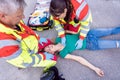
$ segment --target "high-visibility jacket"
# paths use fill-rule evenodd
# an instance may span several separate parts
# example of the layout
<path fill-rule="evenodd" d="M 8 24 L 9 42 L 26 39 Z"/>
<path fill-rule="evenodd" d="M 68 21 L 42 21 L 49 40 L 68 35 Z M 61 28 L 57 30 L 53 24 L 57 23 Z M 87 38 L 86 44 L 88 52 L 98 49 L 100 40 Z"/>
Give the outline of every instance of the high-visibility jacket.
<path fill-rule="evenodd" d="M 80 27 L 78 31 L 79 33 L 80 31 L 80 37 L 79 35 L 80 39 L 84 39 L 86 36 L 90 28 L 90 25 L 92 21 L 92 18 L 90 9 L 86 1 L 84 0 L 71 0 L 72 3 L 75 11 L 75 13 L 73 13 L 72 18 L 73 20 L 76 16 L 77 17 L 79 21 Z M 72 21 L 69 23 L 75 25 L 74 21 Z"/>
<path fill-rule="evenodd" d="M 61 38 L 65 36 L 65 32 L 63 28 L 64 28 L 64 24 L 66 23 L 65 20 L 61 19 L 57 19 L 51 15 L 50 18 L 53 22 L 53 24 L 52 24 L 55 28 L 58 33 L 58 37 L 62 37 Z M 62 22 L 63 22 L 63 23 L 62 24 Z"/>
<path fill-rule="evenodd" d="M 77 26 L 78 31 L 77 29 L 77 32 L 81 35 L 79 37 L 82 39 L 84 39 L 86 36 L 90 28 L 90 25 L 92 21 L 92 18 L 90 10 L 88 5 L 86 1 L 84 0 L 71 0 L 72 5 L 73 3 L 74 10 L 73 15 L 72 13 L 71 19 L 69 23 L 71 25 L 75 27 Z M 62 24 L 66 24 L 66 22 L 62 19 L 58 19 L 60 20 L 52 18 L 54 22 L 55 27 L 58 32 L 58 36 L 61 37 L 63 37 L 65 34 L 65 32 L 63 28 L 65 26 Z M 74 19 L 75 17 L 80 21 L 77 23 L 75 23 Z"/>
<path fill-rule="evenodd" d="M 17 25 L 20 29 L 21 31 L 16 30 L 4 25 L 0 23 L 0 58 L 4 57 L 4 60 L 5 58 L 7 62 L 17 67 L 23 68 L 30 67 L 48 67 L 52 66 L 56 64 L 56 60 L 55 58 L 54 60 L 55 56 L 47 53 L 39 53 L 38 55 L 38 46 L 40 39 L 34 32 L 34 31 L 30 29 L 30 28 L 26 26 L 21 22 L 20 21 L 19 25 Z"/>

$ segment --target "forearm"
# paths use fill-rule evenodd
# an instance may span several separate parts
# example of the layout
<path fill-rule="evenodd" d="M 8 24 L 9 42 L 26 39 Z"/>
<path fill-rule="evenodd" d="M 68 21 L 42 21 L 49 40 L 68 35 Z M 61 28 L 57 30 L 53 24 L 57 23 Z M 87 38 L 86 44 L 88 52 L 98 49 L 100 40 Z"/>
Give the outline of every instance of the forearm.
<path fill-rule="evenodd" d="M 81 25 L 81 26 L 79 30 L 80 32 L 80 36 L 78 36 L 82 39 L 84 39 L 89 31 L 90 30 L 90 26 L 92 22 L 92 17 L 90 11 L 89 12 L 89 16 L 83 19 L 83 21 L 82 19 L 80 23 Z"/>
<path fill-rule="evenodd" d="M 86 26 L 81 25 L 80 29 L 79 32 L 80 30 L 79 34 L 79 38 L 83 40 L 87 35 L 90 29 L 90 25 Z"/>
<path fill-rule="evenodd" d="M 90 63 L 85 59 L 79 56 L 76 56 L 74 55 L 69 54 L 64 58 L 69 59 L 76 61 L 85 66 L 95 71 L 95 69 L 98 67 L 96 67 Z"/>
<path fill-rule="evenodd" d="M 58 25 L 56 26 L 55 27 L 56 31 L 58 32 L 58 36 L 62 38 L 63 37 L 65 36 L 65 32 L 63 28 L 61 27 L 63 26 Z"/>

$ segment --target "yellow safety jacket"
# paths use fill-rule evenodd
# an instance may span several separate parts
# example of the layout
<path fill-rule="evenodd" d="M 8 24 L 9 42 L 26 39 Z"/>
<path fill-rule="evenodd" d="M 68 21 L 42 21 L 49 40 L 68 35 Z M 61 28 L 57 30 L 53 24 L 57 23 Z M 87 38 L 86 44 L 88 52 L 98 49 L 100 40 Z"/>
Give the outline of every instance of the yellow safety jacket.
<path fill-rule="evenodd" d="M 46 53 L 42 53 L 38 54 L 38 47 L 39 39 L 40 39 L 30 28 L 26 26 L 21 22 L 20 21 L 19 25 L 18 25 L 21 30 L 22 31 L 18 31 L 14 29 L 12 29 L 0 23 L 0 36 L 3 35 L 6 37 L 1 37 L 0 40 L 0 57 L 4 57 L 8 63 L 9 63 L 17 67 L 23 68 L 30 67 L 48 67 L 52 66 L 56 64 L 56 61 L 51 59 L 46 59 L 47 55 Z"/>
<path fill-rule="evenodd" d="M 84 0 L 71 0 L 71 2 L 74 8 L 74 11 L 73 11 L 69 22 L 67 23 L 66 23 L 64 19 L 57 19 L 52 16 L 51 17 L 50 19 L 53 19 L 54 23 L 55 24 L 53 24 L 58 33 L 59 38 L 60 37 L 64 37 L 65 35 L 65 29 L 64 31 L 65 27 L 63 24 L 71 24 L 69 26 L 71 25 L 77 29 L 79 30 L 75 31 L 76 32 L 79 34 L 79 38 L 83 40 L 87 35 L 88 31 L 90 30 L 90 26 L 92 22 L 92 17 L 90 9 L 86 1 Z M 75 18 L 78 19 L 78 22 L 75 21 Z M 73 29 L 72 31 L 74 31 Z"/>

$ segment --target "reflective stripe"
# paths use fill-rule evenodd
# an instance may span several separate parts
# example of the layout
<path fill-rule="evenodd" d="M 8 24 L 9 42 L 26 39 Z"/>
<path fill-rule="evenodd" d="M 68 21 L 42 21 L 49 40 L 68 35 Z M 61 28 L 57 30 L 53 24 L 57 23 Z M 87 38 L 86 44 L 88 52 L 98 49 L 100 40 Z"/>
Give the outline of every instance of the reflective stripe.
<path fill-rule="evenodd" d="M 82 26 L 82 28 L 86 29 L 90 29 L 90 26 Z"/>
<path fill-rule="evenodd" d="M 64 29 L 63 29 L 56 30 L 59 32 L 57 33 L 64 32 Z"/>
<path fill-rule="evenodd" d="M 57 25 L 59 26 L 55 26 L 56 29 L 58 33 L 58 36 L 60 36 L 64 34 L 65 32 L 63 28 L 62 29 L 61 25 Z"/>
<path fill-rule="evenodd" d="M 80 13 L 87 4 L 85 1 L 78 7 L 78 9 L 76 10 L 76 14 L 78 18 L 80 14 Z"/>
<path fill-rule="evenodd" d="M 22 54 L 22 49 L 20 47 L 18 51 L 17 49 L 17 52 L 14 53 L 10 56 L 3 58 L 8 60 L 16 58 L 19 56 L 20 56 L 21 52 Z"/>
<path fill-rule="evenodd" d="M 57 34 L 60 36 L 61 36 L 65 34 L 65 33 L 66 32 L 62 31 Z"/>
<path fill-rule="evenodd" d="M 85 29 L 87 28 L 81 27 L 80 26 L 80 30 L 90 31 L 89 30 L 89 28 Z M 89 27 L 89 26 L 88 25 L 88 27 Z"/>
<path fill-rule="evenodd" d="M 76 0 L 80 3 L 84 0 Z"/>
<path fill-rule="evenodd" d="M 80 33 L 80 35 L 86 37 L 87 34 Z"/>
<path fill-rule="evenodd" d="M 35 56 L 31 56 L 32 58 L 32 62 L 30 63 L 23 63 L 22 65 L 26 67 L 30 67 L 35 64 Z"/>
<path fill-rule="evenodd" d="M 36 47 L 36 45 L 33 50 L 31 50 L 29 49 L 28 51 L 30 55 L 36 53 L 35 51 Z"/>
<path fill-rule="evenodd" d="M 90 16 L 86 19 L 88 20 L 81 21 L 81 26 L 89 26 L 92 22 L 92 17 Z"/>
<path fill-rule="evenodd" d="M 89 31 L 81 30 L 80 33 L 87 34 L 88 32 Z"/>
<path fill-rule="evenodd" d="M 59 24 L 55 26 L 56 30 L 60 28 L 64 28 L 60 25 L 62 24 Z"/>
<path fill-rule="evenodd" d="M 42 57 L 38 54 L 36 54 L 36 55 L 39 59 L 37 63 L 38 65 L 42 59 Z"/>
<path fill-rule="evenodd" d="M 85 26 L 88 28 L 84 28 L 84 26 L 81 26 L 80 29 L 80 35 L 86 37 L 87 34 L 90 28 L 89 26 Z"/>
<path fill-rule="evenodd" d="M 23 63 L 22 65 L 26 67 L 30 67 L 34 65 L 39 64 L 42 59 L 42 57 L 38 54 L 35 55 L 30 57 L 32 57 L 32 62 L 30 63 Z M 35 57 L 39 58 L 38 59 L 38 60 L 36 64 L 35 62 L 37 59 Z"/>
<path fill-rule="evenodd" d="M 59 31 L 57 30 L 63 30 L 63 31 L 65 30 L 61 27 L 60 27 L 55 30 Z"/>
<path fill-rule="evenodd" d="M 19 45 L 19 43 L 15 40 L 0 40 L 0 48 L 7 46 Z"/>

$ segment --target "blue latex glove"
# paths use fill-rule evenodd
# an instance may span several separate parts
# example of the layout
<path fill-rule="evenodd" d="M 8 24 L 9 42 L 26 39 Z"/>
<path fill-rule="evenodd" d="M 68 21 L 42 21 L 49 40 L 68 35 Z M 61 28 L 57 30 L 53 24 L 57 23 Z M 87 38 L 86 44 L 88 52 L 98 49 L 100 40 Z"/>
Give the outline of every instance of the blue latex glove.
<path fill-rule="evenodd" d="M 46 52 L 42 53 L 45 55 L 46 60 L 50 60 L 54 59 L 54 55 L 50 53 Z"/>
<path fill-rule="evenodd" d="M 75 47 L 76 45 L 76 49 L 78 49 L 82 48 L 83 42 L 84 41 L 80 39 L 76 42 Z"/>
<path fill-rule="evenodd" d="M 43 46 L 43 42 L 46 43 L 47 43 L 47 39 L 46 38 L 42 38 L 42 36 L 39 41 L 42 46 Z"/>
<path fill-rule="evenodd" d="M 61 37 L 61 42 L 65 47 L 66 45 L 66 38 L 64 37 L 62 39 Z"/>

